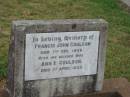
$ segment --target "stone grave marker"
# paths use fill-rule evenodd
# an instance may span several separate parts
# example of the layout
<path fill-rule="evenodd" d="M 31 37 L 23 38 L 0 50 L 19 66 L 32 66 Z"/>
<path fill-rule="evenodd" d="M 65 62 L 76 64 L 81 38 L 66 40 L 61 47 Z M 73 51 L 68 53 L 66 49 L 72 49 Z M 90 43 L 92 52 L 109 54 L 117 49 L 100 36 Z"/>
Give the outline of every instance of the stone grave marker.
<path fill-rule="evenodd" d="M 101 91 L 102 87 L 104 75 L 105 53 L 106 45 L 106 40 L 107 22 L 101 19 L 67 19 L 65 20 L 28 20 L 14 21 L 12 24 L 12 30 L 10 47 L 9 54 L 9 68 L 8 83 L 9 93 L 11 97 L 60 97 L 66 95 L 74 95 L 83 93 L 87 93 L 97 91 Z"/>

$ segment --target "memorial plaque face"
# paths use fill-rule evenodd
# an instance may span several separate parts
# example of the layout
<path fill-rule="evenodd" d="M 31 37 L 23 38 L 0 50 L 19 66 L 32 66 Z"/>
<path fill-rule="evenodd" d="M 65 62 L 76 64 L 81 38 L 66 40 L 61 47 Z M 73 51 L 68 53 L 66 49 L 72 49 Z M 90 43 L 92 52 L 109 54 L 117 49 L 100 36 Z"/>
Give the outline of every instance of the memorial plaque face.
<path fill-rule="evenodd" d="M 92 75 L 97 73 L 97 66 L 98 54 L 99 36 L 100 32 L 98 31 L 82 31 L 78 32 L 63 32 L 43 33 L 36 33 L 26 34 L 26 39 L 25 54 L 25 79 L 26 81 L 31 80 L 46 79 L 55 78 L 68 77 L 75 76 L 88 75 Z"/>

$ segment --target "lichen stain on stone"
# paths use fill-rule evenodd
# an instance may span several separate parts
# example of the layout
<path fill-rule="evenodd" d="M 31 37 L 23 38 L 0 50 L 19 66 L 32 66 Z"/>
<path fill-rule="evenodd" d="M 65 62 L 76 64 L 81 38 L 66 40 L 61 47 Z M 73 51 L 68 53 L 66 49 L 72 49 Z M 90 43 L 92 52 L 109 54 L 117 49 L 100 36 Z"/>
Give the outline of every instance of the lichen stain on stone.
<path fill-rule="evenodd" d="M 33 82 L 25 82 L 24 85 L 24 92 L 23 90 L 24 94 L 23 92 L 24 96 L 22 97 L 41 97 L 39 96 L 39 92 L 38 88 L 35 87 Z"/>
<path fill-rule="evenodd" d="M 72 29 L 76 29 L 77 25 L 76 24 L 72 24 Z"/>

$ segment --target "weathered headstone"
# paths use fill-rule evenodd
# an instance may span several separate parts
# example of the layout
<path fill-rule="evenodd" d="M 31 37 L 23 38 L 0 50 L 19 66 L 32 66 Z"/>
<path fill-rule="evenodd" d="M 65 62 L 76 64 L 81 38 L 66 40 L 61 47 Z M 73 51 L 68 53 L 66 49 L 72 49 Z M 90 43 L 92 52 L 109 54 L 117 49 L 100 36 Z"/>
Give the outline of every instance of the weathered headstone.
<path fill-rule="evenodd" d="M 86 93 L 96 91 L 100 91 L 102 88 L 104 74 L 105 52 L 106 42 L 106 38 L 107 22 L 101 19 L 72 19 L 72 20 L 69 19 L 65 20 L 49 20 L 45 21 L 39 20 L 30 20 L 14 21 L 12 25 L 12 31 L 10 48 L 9 57 L 9 77 L 8 84 L 9 92 L 11 97 L 57 97 L 67 95 L 74 95 L 82 93 Z"/>

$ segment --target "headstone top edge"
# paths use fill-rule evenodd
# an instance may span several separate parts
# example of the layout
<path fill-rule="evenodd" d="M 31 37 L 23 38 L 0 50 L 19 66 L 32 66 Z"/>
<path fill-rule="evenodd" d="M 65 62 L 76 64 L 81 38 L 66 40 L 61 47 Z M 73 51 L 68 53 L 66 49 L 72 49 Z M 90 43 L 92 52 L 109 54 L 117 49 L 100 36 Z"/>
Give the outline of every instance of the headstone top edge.
<path fill-rule="evenodd" d="M 108 24 L 108 22 L 103 19 L 56 19 L 54 20 L 20 20 L 12 21 L 12 25 L 15 26 L 19 26 L 34 25 L 39 25 L 37 24 L 41 25 L 56 24 L 90 24 L 88 23 L 93 24 L 103 24 L 107 26 Z"/>

